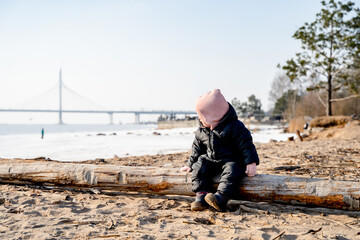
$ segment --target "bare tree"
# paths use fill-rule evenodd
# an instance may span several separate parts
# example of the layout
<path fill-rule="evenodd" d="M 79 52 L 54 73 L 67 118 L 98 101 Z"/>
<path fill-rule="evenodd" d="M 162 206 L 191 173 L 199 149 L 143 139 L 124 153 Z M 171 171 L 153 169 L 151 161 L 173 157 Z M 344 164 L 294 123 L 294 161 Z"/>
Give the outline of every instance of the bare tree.
<path fill-rule="evenodd" d="M 285 72 L 278 72 L 273 79 L 273 80 L 271 84 L 271 89 L 269 93 L 269 100 L 272 105 L 273 106 L 279 98 L 281 98 L 284 94 L 286 92 L 291 88 L 291 84 L 292 84 L 289 78 L 286 74 Z"/>

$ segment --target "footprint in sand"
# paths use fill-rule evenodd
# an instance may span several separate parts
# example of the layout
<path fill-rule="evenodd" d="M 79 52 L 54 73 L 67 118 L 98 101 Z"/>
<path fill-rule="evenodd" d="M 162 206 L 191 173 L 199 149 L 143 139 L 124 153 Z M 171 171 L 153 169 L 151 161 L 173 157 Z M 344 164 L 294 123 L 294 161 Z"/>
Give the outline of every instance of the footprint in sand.
<path fill-rule="evenodd" d="M 160 202 L 150 206 L 149 207 L 148 209 L 151 210 L 155 210 L 159 209 L 166 210 L 173 209 L 178 207 L 182 204 L 180 202 L 173 200 L 164 200 Z"/>

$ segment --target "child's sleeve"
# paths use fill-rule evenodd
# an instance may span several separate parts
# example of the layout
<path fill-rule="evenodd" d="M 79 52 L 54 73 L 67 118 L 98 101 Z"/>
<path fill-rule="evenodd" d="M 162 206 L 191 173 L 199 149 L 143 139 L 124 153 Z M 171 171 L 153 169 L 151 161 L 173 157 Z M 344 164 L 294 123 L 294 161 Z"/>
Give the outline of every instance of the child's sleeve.
<path fill-rule="evenodd" d="M 259 159 L 254 143 L 253 145 L 252 137 L 250 132 L 244 125 L 244 124 L 239 121 L 238 121 L 234 127 L 233 130 L 233 139 L 236 150 L 239 155 L 240 158 L 245 164 L 246 165 L 254 163 L 259 164 Z"/>
<path fill-rule="evenodd" d="M 188 165 L 191 169 L 192 167 L 192 165 L 197 161 L 199 156 L 205 153 L 206 153 L 203 147 L 202 148 L 202 144 L 196 136 L 195 137 L 195 138 L 192 145 L 192 150 L 191 155 L 187 163 L 187 167 Z"/>

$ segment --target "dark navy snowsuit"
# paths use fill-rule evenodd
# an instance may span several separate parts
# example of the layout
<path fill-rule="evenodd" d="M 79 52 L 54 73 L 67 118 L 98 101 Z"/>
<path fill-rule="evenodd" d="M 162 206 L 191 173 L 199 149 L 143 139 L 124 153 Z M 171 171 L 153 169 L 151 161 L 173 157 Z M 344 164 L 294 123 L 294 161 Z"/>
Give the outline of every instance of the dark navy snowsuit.
<path fill-rule="evenodd" d="M 220 122 L 213 130 L 206 128 L 200 123 L 200 126 L 195 133 L 195 138 L 192 147 L 192 153 L 187 164 L 192 170 L 192 191 L 197 192 L 214 192 L 213 185 L 213 178 L 218 175 L 222 176 L 217 190 L 229 198 L 235 198 L 237 194 L 238 186 L 240 179 L 245 176 L 246 165 L 253 163 L 259 164 L 259 159 L 249 131 L 239 119 L 234 109 L 229 103 L 229 109 Z"/>

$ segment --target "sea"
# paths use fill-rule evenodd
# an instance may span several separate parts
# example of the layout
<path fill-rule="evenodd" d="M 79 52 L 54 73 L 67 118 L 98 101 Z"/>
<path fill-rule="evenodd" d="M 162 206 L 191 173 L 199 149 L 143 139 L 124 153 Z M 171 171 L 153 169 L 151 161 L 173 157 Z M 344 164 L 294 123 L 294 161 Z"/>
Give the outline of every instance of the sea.
<path fill-rule="evenodd" d="M 91 160 L 99 158 L 105 158 L 132 156 L 164 154 L 171 153 L 186 152 L 190 150 L 194 137 L 195 128 L 181 128 L 162 130 L 157 129 L 157 124 L 129 124 L 107 125 L 96 124 L 92 125 L 76 124 L 67 124 L 63 125 L 49 124 L 0 124 L 0 158 L 36 158 L 40 157 L 62 161 L 74 161 Z M 289 136 L 293 136 L 293 134 L 284 133 L 283 127 L 272 125 L 255 125 L 250 127 L 254 143 L 266 143 L 272 140 L 281 141 L 286 141 Z"/>

